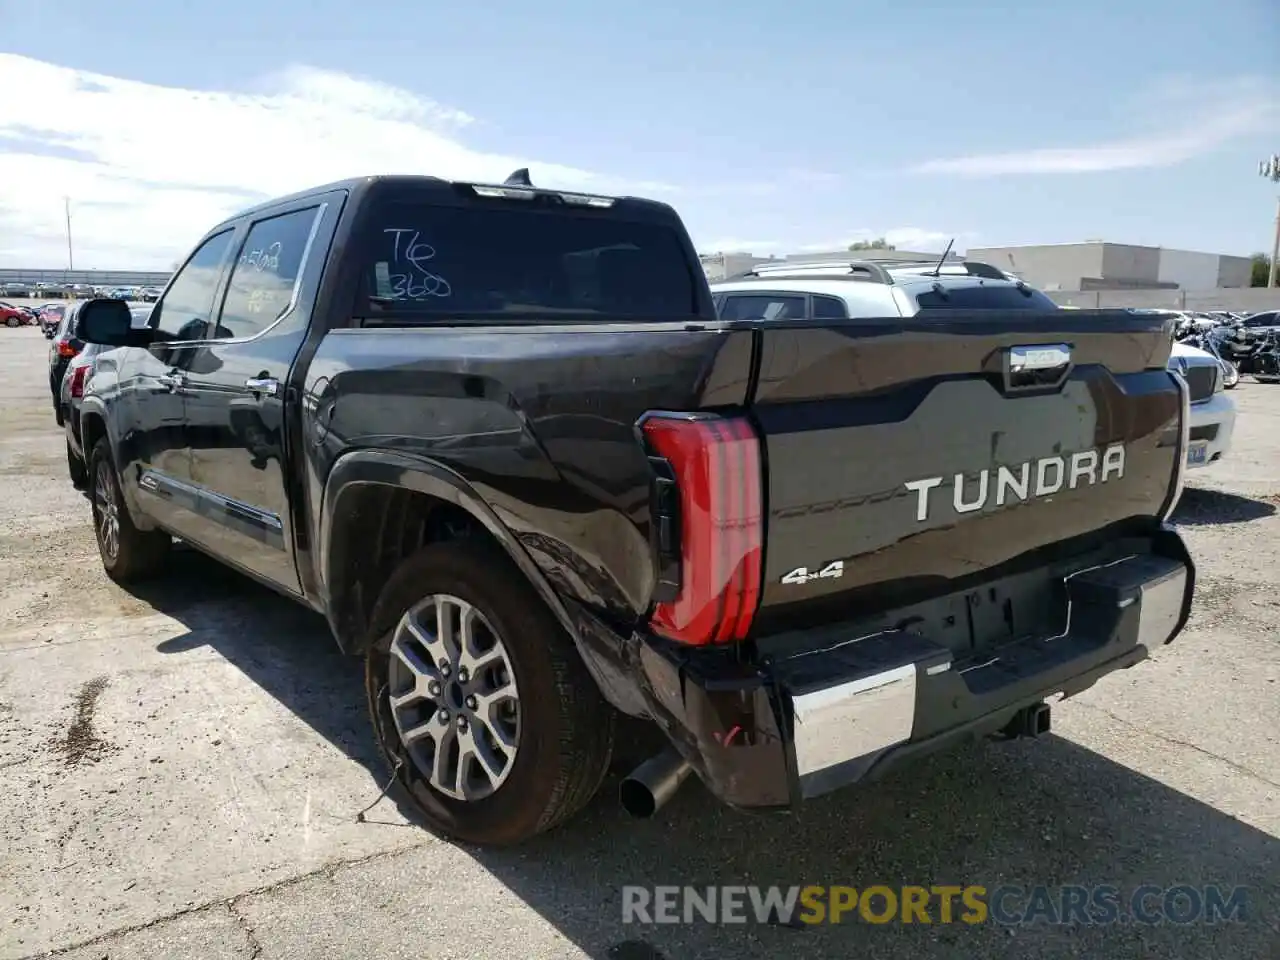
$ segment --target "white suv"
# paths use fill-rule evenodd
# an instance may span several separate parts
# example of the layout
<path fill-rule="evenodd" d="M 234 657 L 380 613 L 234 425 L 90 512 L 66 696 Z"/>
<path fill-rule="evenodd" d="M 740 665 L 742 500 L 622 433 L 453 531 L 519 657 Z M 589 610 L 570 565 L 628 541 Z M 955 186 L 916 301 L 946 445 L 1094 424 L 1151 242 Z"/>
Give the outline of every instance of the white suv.
<path fill-rule="evenodd" d="M 993 309 L 1056 310 L 1058 306 L 1040 291 L 988 264 L 973 262 L 884 261 L 862 259 L 832 262 L 763 264 L 743 275 L 710 284 L 721 319 L 846 319 L 912 316 L 924 309 L 946 308 L 980 310 Z"/>
<path fill-rule="evenodd" d="M 976 262 L 910 262 L 866 259 L 828 262 L 764 264 L 743 275 L 710 284 L 719 317 L 730 320 L 845 319 L 907 317 L 926 309 L 950 308 L 975 310 L 1010 309 L 1057 311 L 1060 307 L 1044 294 L 992 265 Z M 1203 467 L 1221 460 L 1229 452 L 1236 414 L 1234 401 L 1224 393 L 1224 372 L 1217 359 L 1205 351 L 1175 342 L 1168 368 L 1188 382 L 1191 403 L 1189 467 Z"/>

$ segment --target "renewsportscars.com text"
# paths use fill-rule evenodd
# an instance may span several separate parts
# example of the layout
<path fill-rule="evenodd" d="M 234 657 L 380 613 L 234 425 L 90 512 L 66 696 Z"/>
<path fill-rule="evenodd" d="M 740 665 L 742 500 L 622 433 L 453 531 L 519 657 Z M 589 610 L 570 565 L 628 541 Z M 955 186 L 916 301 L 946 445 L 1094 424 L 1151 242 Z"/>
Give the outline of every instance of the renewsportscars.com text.
<path fill-rule="evenodd" d="M 1246 922 L 1248 918 L 1248 888 L 1185 884 L 1170 886 L 1142 885 L 1126 889 L 1113 885 L 1081 886 L 1004 885 L 990 888 L 979 885 L 886 886 L 821 886 L 623 887 L 623 922 L 648 924 L 745 923 L 808 925 L 856 922 L 879 924 L 905 923 L 976 924 L 994 923 L 1002 926 L 1138 924 L 1142 925 Z"/>

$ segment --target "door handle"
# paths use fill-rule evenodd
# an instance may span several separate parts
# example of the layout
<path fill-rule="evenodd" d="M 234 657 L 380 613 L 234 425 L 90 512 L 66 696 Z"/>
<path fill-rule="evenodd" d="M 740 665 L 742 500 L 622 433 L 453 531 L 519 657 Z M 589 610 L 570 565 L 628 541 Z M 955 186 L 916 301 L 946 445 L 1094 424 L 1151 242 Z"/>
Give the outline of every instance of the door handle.
<path fill-rule="evenodd" d="M 273 397 L 278 394 L 280 387 L 279 381 L 274 378 L 250 378 L 245 381 L 245 388 L 252 393 Z"/>
<path fill-rule="evenodd" d="M 185 377 L 180 374 L 169 374 L 155 377 L 156 381 L 169 392 L 177 392 L 185 383 Z"/>

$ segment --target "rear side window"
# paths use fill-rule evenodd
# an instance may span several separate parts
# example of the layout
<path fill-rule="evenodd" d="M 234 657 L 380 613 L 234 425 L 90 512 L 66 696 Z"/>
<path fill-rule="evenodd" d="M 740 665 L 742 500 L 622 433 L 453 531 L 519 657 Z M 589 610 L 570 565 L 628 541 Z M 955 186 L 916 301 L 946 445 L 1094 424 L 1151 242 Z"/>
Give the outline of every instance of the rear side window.
<path fill-rule="evenodd" d="M 813 314 L 815 319 L 847 319 L 848 315 L 844 301 L 834 297 L 822 296 L 813 296 Z"/>
<path fill-rule="evenodd" d="M 1028 288 L 1021 290 L 1013 286 L 980 286 L 957 287 L 940 291 L 929 289 L 914 295 L 919 309 L 963 309 L 984 310 L 989 309 L 1058 310 L 1057 304 L 1041 292 Z"/>
<path fill-rule="evenodd" d="M 246 338 L 255 336 L 274 324 L 290 305 L 319 208 L 312 207 L 283 214 L 256 222 L 250 228 L 230 277 L 222 309 L 212 336 L 216 338 Z"/>
<path fill-rule="evenodd" d="M 365 235 L 365 290 L 373 313 L 398 312 L 439 314 L 443 316 L 498 315 L 509 317 L 550 314 L 681 319 L 697 314 L 696 290 L 680 234 L 668 226 L 540 208 L 399 204 L 386 206 Z"/>
<path fill-rule="evenodd" d="M 806 298 L 802 295 L 793 296 L 764 294 L 754 295 L 732 295 L 727 295 L 719 313 L 720 319 L 733 321 L 805 319 L 806 314 Z"/>

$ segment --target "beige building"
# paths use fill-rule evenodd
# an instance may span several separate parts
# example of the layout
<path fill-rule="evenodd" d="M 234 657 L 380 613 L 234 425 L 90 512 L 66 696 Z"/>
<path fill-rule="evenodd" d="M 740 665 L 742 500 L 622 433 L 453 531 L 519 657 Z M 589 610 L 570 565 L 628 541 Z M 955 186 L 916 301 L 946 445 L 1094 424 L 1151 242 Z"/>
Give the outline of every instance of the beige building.
<path fill-rule="evenodd" d="M 761 263 L 779 262 L 777 258 L 769 257 L 760 257 L 744 252 L 722 252 L 699 255 L 704 271 L 711 283 L 744 273 Z"/>
<path fill-rule="evenodd" d="M 982 261 L 1019 276 L 1029 284 L 1047 292 L 1064 291 L 1163 289 L 1203 290 L 1249 287 L 1251 264 L 1249 258 L 1164 248 L 1091 241 L 1092 242 L 1020 246 L 970 248 L 966 254 L 968 259 Z"/>

